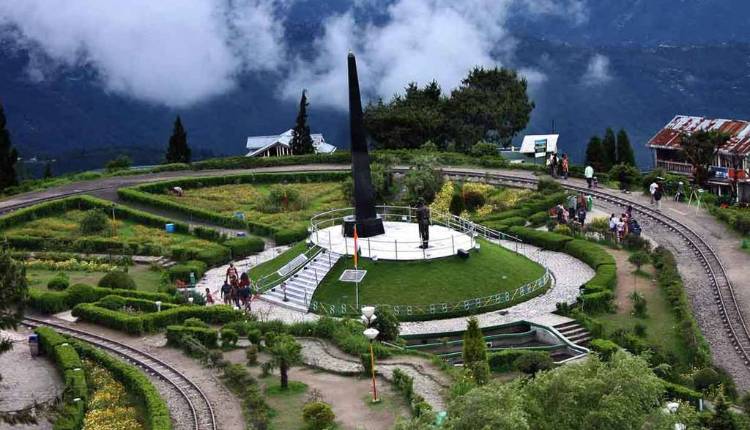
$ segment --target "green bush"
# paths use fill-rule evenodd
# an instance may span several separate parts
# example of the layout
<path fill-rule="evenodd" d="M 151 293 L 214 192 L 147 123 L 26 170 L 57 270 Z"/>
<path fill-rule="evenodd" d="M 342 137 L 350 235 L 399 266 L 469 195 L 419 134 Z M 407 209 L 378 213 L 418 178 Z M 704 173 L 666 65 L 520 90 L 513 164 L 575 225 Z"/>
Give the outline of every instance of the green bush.
<path fill-rule="evenodd" d="M 98 286 L 102 288 L 132 290 L 136 290 L 137 287 L 133 279 L 127 273 L 120 271 L 113 271 L 108 273 L 98 281 Z"/>
<path fill-rule="evenodd" d="M 609 291 L 599 291 L 601 292 L 587 293 L 578 297 L 578 301 L 586 312 L 594 314 L 592 313 L 610 312 L 612 309 L 613 292 Z"/>
<path fill-rule="evenodd" d="M 608 361 L 617 350 L 619 350 L 619 346 L 615 343 L 609 340 L 603 339 L 593 339 L 590 343 L 590 349 L 598 353 L 603 361 Z"/>
<path fill-rule="evenodd" d="M 263 251 L 265 247 L 264 241 L 260 238 L 250 236 L 252 237 L 239 237 L 226 240 L 223 244 L 231 250 L 231 255 L 233 259 L 241 258 Z"/>
<path fill-rule="evenodd" d="M 526 374 L 534 374 L 540 371 L 551 369 L 554 364 L 550 354 L 546 351 L 528 351 L 527 353 L 522 355 L 515 360 L 513 366 L 518 370 Z"/>
<path fill-rule="evenodd" d="M 176 264 L 168 268 L 167 271 L 170 281 L 173 282 L 179 280 L 186 282 L 190 281 L 190 275 L 192 272 L 195 276 L 195 280 L 198 281 L 203 276 L 207 269 L 207 265 L 203 261 L 195 260 L 191 260 L 180 264 Z"/>
<path fill-rule="evenodd" d="M 29 291 L 28 301 L 27 303 L 29 307 L 45 314 L 52 314 L 62 312 L 69 309 L 67 292 L 46 291 L 30 288 Z"/>
<path fill-rule="evenodd" d="M 82 364 L 78 355 L 74 348 L 68 344 L 63 343 L 55 347 L 52 351 L 52 356 L 57 366 L 65 370 L 82 369 Z"/>
<path fill-rule="evenodd" d="M 615 260 L 609 253 L 605 251 L 603 247 L 597 244 L 583 240 L 576 239 L 566 242 L 564 252 L 582 261 L 594 269 L 596 269 L 601 265 L 615 265 Z"/>
<path fill-rule="evenodd" d="M 324 430 L 332 428 L 335 421 L 335 415 L 330 407 L 327 403 L 320 401 L 316 401 L 305 404 L 303 408 L 303 420 L 307 429 L 314 430 Z"/>
<path fill-rule="evenodd" d="M 518 226 L 509 228 L 509 233 L 517 237 L 523 241 L 547 250 L 556 251 L 563 251 L 567 243 L 573 240 L 571 237 L 554 233 L 546 232 Z"/>
<path fill-rule="evenodd" d="M 221 332 L 220 332 L 222 344 L 223 347 L 234 347 L 238 343 L 239 337 L 236 331 L 228 328 L 222 328 Z"/>
<path fill-rule="evenodd" d="M 199 341 L 204 347 L 211 349 L 218 347 L 218 334 L 216 330 L 202 327 L 191 327 L 185 326 L 171 325 L 166 327 L 166 335 L 168 344 L 175 346 L 182 346 L 182 338 L 186 335 L 191 336 Z"/>
<path fill-rule="evenodd" d="M 294 243 L 298 242 L 307 238 L 308 234 L 306 228 L 301 228 L 297 229 L 283 229 L 279 230 L 274 233 L 273 237 L 277 245 L 285 245 Z"/>
<path fill-rule="evenodd" d="M 520 217 L 511 217 L 504 219 L 502 222 L 508 226 L 510 227 L 515 226 L 524 226 L 526 223 L 526 218 Z"/>
<path fill-rule="evenodd" d="M 670 399 L 674 399 L 687 401 L 693 404 L 693 405 L 697 405 L 699 400 L 703 398 L 702 393 L 693 390 L 687 387 L 677 384 L 666 381 L 661 381 L 664 385 L 666 393 L 666 397 Z"/>
<path fill-rule="evenodd" d="M 597 287 L 602 287 L 602 289 L 614 290 L 617 284 L 617 270 L 616 265 L 608 264 L 601 264 L 596 269 L 595 276 L 586 283 L 586 289 L 597 289 Z"/>
<path fill-rule="evenodd" d="M 214 246 L 199 250 L 195 255 L 195 259 L 203 262 L 210 267 L 217 266 L 230 261 L 231 257 L 231 251 L 226 247 L 218 245 L 214 245 Z"/>
<path fill-rule="evenodd" d="M 696 372 L 693 376 L 693 384 L 696 390 L 703 391 L 716 386 L 721 382 L 718 372 L 708 366 Z"/>
<path fill-rule="evenodd" d="M 126 304 L 125 298 L 118 296 L 114 295 L 110 295 L 102 298 L 96 304 L 101 307 L 112 310 L 120 310 L 124 308 Z"/>
<path fill-rule="evenodd" d="M 48 289 L 61 291 L 67 289 L 69 286 L 69 276 L 64 272 L 57 272 L 53 278 L 51 278 L 47 285 Z"/>
<path fill-rule="evenodd" d="M 563 190 L 562 186 L 557 182 L 551 179 L 543 178 L 537 182 L 537 191 L 543 194 L 550 194 L 562 192 Z"/>
<path fill-rule="evenodd" d="M 83 234 L 88 235 L 97 234 L 103 232 L 107 227 L 108 221 L 109 221 L 107 216 L 101 209 L 90 209 L 85 214 L 82 220 L 81 220 L 79 228 Z"/>
<path fill-rule="evenodd" d="M 182 325 L 186 327 L 208 328 L 209 328 L 209 325 L 203 321 L 197 318 L 192 317 L 185 320 Z"/>
<path fill-rule="evenodd" d="M 541 211 L 533 214 L 529 216 L 528 220 L 532 227 L 537 227 L 545 225 L 550 218 L 550 214 L 546 211 Z"/>
<path fill-rule="evenodd" d="M 131 334 L 142 334 L 144 331 L 144 325 L 141 317 L 139 316 L 112 310 L 89 303 L 82 303 L 77 305 L 73 308 L 72 315 L 82 320 Z"/>
<path fill-rule="evenodd" d="M 258 364 L 258 356 L 259 350 L 258 345 L 254 344 L 250 345 L 246 348 L 246 353 L 247 365 L 250 366 L 254 366 Z"/>
<path fill-rule="evenodd" d="M 492 352 L 488 354 L 488 361 L 490 368 L 493 372 L 509 372 L 517 369 L 516 362 L 520 360 L 525 361 L 524 357 L 534 355 L 539 351 L 524 349 L 507 349 L 497 352 Z M 550 354 L 545 352 L 548 356 Z M 534 359 L 529 359 L 530 361 Z"/>

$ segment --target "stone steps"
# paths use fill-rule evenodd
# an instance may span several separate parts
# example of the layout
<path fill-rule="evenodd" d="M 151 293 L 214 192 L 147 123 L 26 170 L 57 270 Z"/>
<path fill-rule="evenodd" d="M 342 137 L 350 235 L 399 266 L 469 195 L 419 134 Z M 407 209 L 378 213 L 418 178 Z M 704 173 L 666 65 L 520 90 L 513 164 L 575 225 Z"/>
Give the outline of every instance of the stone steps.
<path fill-rule="evenodd" d="M 285 281 L 286 287 L 286 301 L 284 291 L 280 285 L 264 293 L 260 298 L 264 300 L 280 306 L 302 312 L 307 312 L 309 303 L 317 287 L 340 258 L 341 254 L 324 250 L 306 263 L 303 267 L 293 274 Z"/>
<path fill-rule="evenodd" d="M 589 341 L 592 339 L 590 334 L 587 329 L 574 320 L 566 323 L 559 324 L 553 327 L 562 335 L 571 342 L 578 345 L 584 346 L 588 345 Z"/>

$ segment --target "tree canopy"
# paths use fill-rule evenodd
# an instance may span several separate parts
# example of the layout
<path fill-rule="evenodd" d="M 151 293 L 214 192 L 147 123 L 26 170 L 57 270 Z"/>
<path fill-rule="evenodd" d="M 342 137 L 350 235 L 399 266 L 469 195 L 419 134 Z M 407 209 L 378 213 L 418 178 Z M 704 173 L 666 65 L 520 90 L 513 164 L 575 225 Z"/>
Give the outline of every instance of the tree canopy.
<path fill-rule="evenodd" d="M 443 95 L 440 86 L 434 81 L 420 88 L 414 83 L 408 84 L 403 95 L 396 95 L 388 104 L 381 101 L 368 105 L 365 111 L 365 127 L 374 140 L 377 147 L 386 149 L 419 148 L 427 141 L 431 141 L 443 149 L 450 147 L 466 153 L 478 142 L 485 140 L 495 144 L 507 145 L 515 135 L 526 127 L 534 106 L 527 93 L 527 82 L 513 70 L 502 68 L 474 68 L 456 89 L 448 96 Z"/>
<path fill-rule="evenodd" d="M 291 335 L 285 334 L 280 334 L 274 338 L 270 350 L 273 365 L 279 369 L 280 373 L 280 385 L 282 389 L 288 389 L 288 371 L 290 367 L 298 364 L 302 361 L 301 346 Z"/>
<path fill-rule="evenodd" d="M 174 123 L 172 136 L 170 136 L 168 148 L 165 157 L 166 163 L 191 163 L 191 151 L 187 141 L 187 134 L 182 124 L 180 116 L 177 116 Z"/>
<path fill-rule="evenodd" d="M 15 328 L 22 318 L 23 314 L 23 306 L 28 294 L 28 286 L 24 267 L 22 263 L 11 258 L 10 252 L 5 249 L 0 249 L 0 329 L 4 329 Z M 8 339 L 0 338 L 0 354 L 9 350 L 12 348 L 12 342 Z"/>
<path fill-rule="evenodd" d="M 704 186 L 708 179 L 709 168 L 714 161 L 719 149 L 727 142 L 729 136 L 716 130 L 706 131 L 701 130 L 690 134 L 684 134 L 681 136 L 682 140 L 682 147 L 685 158 L 693 167 L 694 171 L 694 177 L 697 184 Z"/>
<path fill-rule="evenodd" d="M 4 111 L 2 104 L 0 104 L 0 192 L 8 187 L 13 186 L 18 184 L 16 167 L 18 154 L 11 142 L 10 134 L 6 127 L 7 123 Z"/>
<path fill-rule="evenodd" d="M 597 136 L 592 136 L 589 141 L 586 151 L 585 160 L 586 165 L 592 166 L 595 170 L 600 172 L 607 170 L 607 158 L 604 152 L 604 148 L 602 144 L 602 140 Z"/>
<path fill-rule="evenodd" d="M 300 101 L 298 113 L 292 133 L 292 137 L 290 145 L 293 155 L 311 154 L 315 152 L 309 126 L 307 123 L 307 111 L 308 103 L 305 91 L 303 91 Z"/>
<path fill-rule="evenodd" d="M 616 140 L 617 149 L 616 154 L 616 164 L 624 164 L 632 166 L 636 166 L 634 152 L 629 140 L 628 134 L 624 129 L 620 129 L 617 135 Z"/>
<path fill-rule="evenodd" d="M 487 351 L 483 336 L 478 324 L 478 320 L 474 317 L 470 317 L 467 322 L 467 328 L 464 334 L 462 356 L 464 366 L 477 384 L 481 385 L 486 383 L 489 376 L 489 369 L 487 361 Z"/>

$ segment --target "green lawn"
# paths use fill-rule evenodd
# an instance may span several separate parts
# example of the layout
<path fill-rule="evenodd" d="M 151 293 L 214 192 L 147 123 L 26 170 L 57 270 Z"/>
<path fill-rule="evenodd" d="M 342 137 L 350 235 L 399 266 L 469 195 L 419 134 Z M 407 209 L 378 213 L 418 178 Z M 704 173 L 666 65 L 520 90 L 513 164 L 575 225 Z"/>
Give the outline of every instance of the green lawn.
<path fill-rule="evenodd" d="M 350 206 L 343 193 L 340 182 L 315 182 L 313 183 L 292 183 L 287 186 L 296 190 L 302 198 L 304 205 L 302 209 L 272 213 L 267 211 L 264 202 L 269 193 L 270 188 L 277 184 L 237 184 L 207 187 L 185 190 L 184 195 L 179 197 L 167 194 L 162 196 L 181 205 L 205 210 L 225 215 L 232 215 L 238 211 L 244 212 L 247 220 L 264 224 L 293 229 L 306 227 L 311 217 L 318 213 L 337 208 L 345 208 Z"/>
<path fill-rule="evenodd" d="M 107 230 L 100 233 L 91 235 L 83 235 L 80 230 L 80 221 L 85 216 L 85 211 L 71 210 L 58 215 L 40 218 L 0 231 L 0 238 L 4 234 L 22 236 L 40 237 L 50 239 L 70 239 L 98 238 L 111 239 L 132 244 L 155 245 L 166 248 L 175 245 L 184 245 L 198 249 L 215 246 L 215 243 L 199 239 L 191 235 L 176 233 L 168 233 L 163 229 L 138 224 L 128 220 L 116 220 L 114 231 L 110 220 Z"/>
<path fill-rule="evenodd" d="M 160 284 L 161 272 L 150 270 L 149 266 L 137 265 L 129 268 L 128 273 L 134 280 L 139 290 L 157 292 Z M 46 289 L 47 283 L 58 272 L 54 271 L 39 269 L 27 269 L 26 273 L 29 284 L 33 288 Z M 92 285 L 97 285 L 98 282 L 107 272 L 64 271 L 68 274 L 70 281 L 70 285 L 81 283 Z"/>
<path fill-rule="evenodd" d="M 467 260 L 453 257 L 424 261 L 380 261 L 376 263 L 369 259 L 360 259 L 359 267 L 368 271 L 366 276 L 359 289 L 361 303 L 379 304 L 408 305 L 457 302 L 466 299 L 484 297 L 502 292 L 514 290 L 525 283 L 540 278 L 544 273 L 544 268 L 528 259 L 496 245 L 482 241 L 481 252 L 473 252 Z M 345 258 L 338 262 L 316 290 L 313 299 L 326 304 L 345 304 L 355 305 L 355 284 L 345 283 L 338 280 L 343 270 L 353 268 L 351 258 Z"/>
<path fill-rule="evenodd" d="M 264 276 L 275 272 L 299 255 L 303 253 L 308 249 L 305 241 L 302 241 L 295 244 L 286 251 L 271 260 L 265 262 L 250 269 L 249 274 L 252 280 L 257 280 Z"/>

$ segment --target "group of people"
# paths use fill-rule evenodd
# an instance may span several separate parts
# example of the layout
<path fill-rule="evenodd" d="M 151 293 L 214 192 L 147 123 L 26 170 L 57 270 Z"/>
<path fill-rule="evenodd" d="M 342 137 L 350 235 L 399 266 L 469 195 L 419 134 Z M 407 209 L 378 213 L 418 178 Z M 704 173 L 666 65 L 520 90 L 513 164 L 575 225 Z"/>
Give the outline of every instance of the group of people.
<path fill-rule="evenodd" d="M 590 196 L 585 196 L 582 192 L 577 195 L 571 195 L 567 197 L 564 206 L 562 202 L 555 207 L 553 215 L 555 217 L 558 224 L 568 224 L 571 222 L 578 222 L 582 227 L 585 223 L 587 212 L 590 208 L 591 205 Z"/>
<path fill-rule="evenodd" d="M 568 179 L 569 173 L 569 160 L 567 154 L 563 154 L 562 157 L 558 157 L 557 153 L 553 152 L 549 156 L 546 163 L 550 175 L 555 178 L 560 177 L 563 179 Z"/>
<path fill-rule="evenodd" d="M 632 206 L 628 206 L 625 213 L 622 213 L 619 217 L 614 213 L 612 213 L 609 222 L 609 229 L 617 241 L 621 241 L 626 237 L 631 234 L 639 237 L 641 233 L 641 227 L 635 219 L 632 214 L 633 209 Z"/>
<path fill-rule="evenodd" d="M 232 262 L 227 269 L 224 282 L 220 290 L 221 297 L 224 304 L 230 305 L 247 311 L 251 311 L 251 305 L 253 298 L 253 286 L 249 276 L 246 272 L 239 274 L 239 272 Z M 206 288 L 206 304 L 212 304 L 215 302 L 209 288 Z"/>

